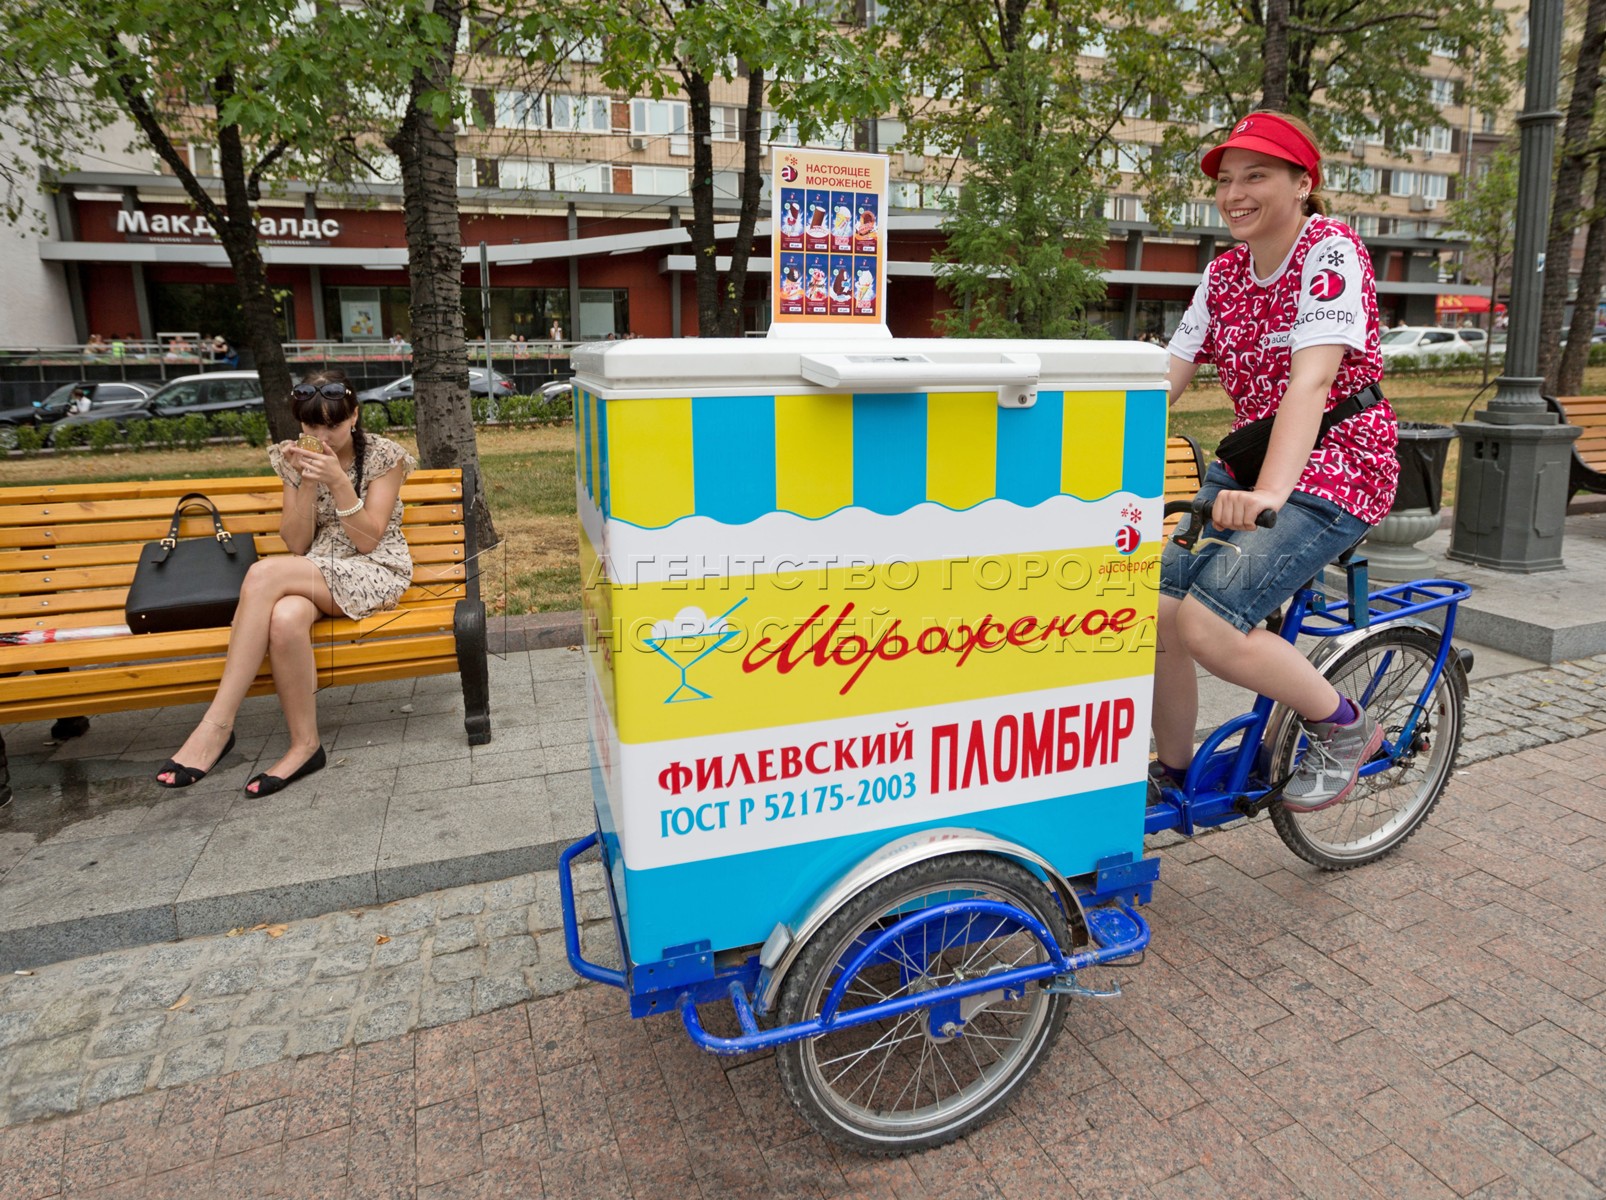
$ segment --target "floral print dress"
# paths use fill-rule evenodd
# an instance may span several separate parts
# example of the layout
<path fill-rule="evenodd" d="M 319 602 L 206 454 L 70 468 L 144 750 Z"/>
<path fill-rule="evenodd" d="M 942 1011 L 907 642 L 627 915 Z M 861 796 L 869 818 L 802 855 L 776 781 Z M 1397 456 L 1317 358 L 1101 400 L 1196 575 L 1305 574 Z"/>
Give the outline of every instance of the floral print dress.
<path fill-rule="evenodd" d="M 315 536 L 305 556 L 318 568 L 338 607 L 347 616 L 356 620 L 395 607 L 411 582 L 413 569 L 409 548 L 401 529 L 403 505 L 398 497 L 377 547 L 366 555 L 354 545 L 337 515 L 334 500 L 327 488 L 319 484 L 315 518 Z M 360 496 L 365 500 L 369 485 L 399 464 L 404 464 L 403 479 L 416 468 L 416 461 L 401 445 L 382 437 L 366 435 Z M 299 488 L 301 475 L 285 461 L 285 451 L 295 443 L 286 441 L 268 448 L 271 466 L 282 479 Z M 356 485 L 355 463 L 346 473 Z"/>

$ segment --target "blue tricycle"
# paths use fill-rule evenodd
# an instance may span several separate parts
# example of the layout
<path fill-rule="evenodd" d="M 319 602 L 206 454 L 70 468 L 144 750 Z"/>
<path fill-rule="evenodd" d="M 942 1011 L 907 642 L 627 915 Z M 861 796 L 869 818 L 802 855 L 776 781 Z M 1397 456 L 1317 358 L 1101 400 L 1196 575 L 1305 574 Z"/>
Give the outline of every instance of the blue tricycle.
<path fill-rule="evenodd" d="M 865 1154 L 899 1154 L 942 1145 L 999 1113 L 1044 1061 L 1063 1023 L 1070 998 L 1116 996 L 1077 981 L 1085 968 L 1131 958 L 1147 947 L 1151 930 L 1139 911 L 1158 877 L 1159 858 L 1102 860 L 1093 873 L 1069 878 L 1033 847 L 958 825 L 909 833 L 880 848 L 819 893 L 804 912 L 775 912 L 773 932 L 761 946 L 692 948 L 682 960 L 633 966 L 610 870 L 608 890 L 625 969 L 600 965 L 582 956 L 571 874 L 577 858 L 604 841 L 594 832 L 562 853 L 559 872 L 569 959 L 576 973 L 625 990 L 634 1016 L 677 1008 L 694 1043 L 717 1054 L 740 1054 L 774 1047 L 784 1091 L 802 1116 L 825 1138 Z M 1346 555 L 1336 565 L 1346 584 L 1332 601 L 1311 581 L 1280 616 L 1281 637 L 1312 639 L 1311 659 L 1339 691 L 1360 701 L 1385 730 L 1385 741 L 1346 802 L 1320 812 L 1295 814 L 1278 801 L 1306 745 L 1298 716 L 1264 697 L 1203 740 L 1181 788 L 1166 789 L 1146 806 L 1145 833 L 1195 831 L 1265 814 L 1293 853 L 1324 870 L 1350 869 L 1389 854 L 1419 829 L 1447 786 L 1461 737 L 1470 655 L 1451 646 L 1458 604 L 1471 594 L 1463 583 L 1431 578 L 1369 591 L 1365 560 Z M 731 1004 L 738 1033 L 719 1037 L 705 1028 L 698 1006 L 714 1002 Z M 763 906 L 762 895 L 739 900 Z"/>

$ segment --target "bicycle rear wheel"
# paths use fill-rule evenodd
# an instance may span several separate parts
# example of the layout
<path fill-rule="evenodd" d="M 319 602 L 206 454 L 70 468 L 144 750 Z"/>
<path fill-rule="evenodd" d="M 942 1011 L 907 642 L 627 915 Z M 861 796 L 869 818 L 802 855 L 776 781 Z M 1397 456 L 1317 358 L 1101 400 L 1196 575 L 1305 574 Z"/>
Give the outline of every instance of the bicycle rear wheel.
<path fill-rule="evenodd" d="M 996 1114 L 1040 1066 L 1064 1021 L 1067 996 L 1046 992 L 1041 981 L 1007 994 L 1002 990 L 959 1002 L 947 1017 L 925 1009 L 778 1047 L 777 1060 L 783 1090 L 800 1113 L 824 1138 L 863 1154 L 883 1157 L 943 1145 Z M 1071 945 L 1065 919 L 1045 884 L 1016 863 L 981 854 L 963 854 L 914 864 L 868 887 L 829 919 L 808 943 L 782 986 L 777 1019 L 786 1025 L 817 1017 L 828 992 L 858 947 L 903 917 L 945 901 L 974 897 L 1002 901 L 1036 917 L 1063 948 Z M 912 931 L 850 980 L 842 1011 L 935 989 L 940 986 L 1047 961 L 1049 950 L 1022 926 L 1006 919 L 966 917 Z"/>
<path fill-rule="evenodd" d="M 1385 745 L 1396 749 L 1390 767 L 1360 779 L 1345 802 L 1316 812 L 1296 813 L 1276 803 L 1270 811 L 1274 826 L 1286 845 L 1301 858 L 1326 870 L 1346 870 L 1374 861 L 1393 851 L 1419 829 L 1444 791 L 1461 741 L 1464 695 L 1454 654 L 1431 689 L 1427 685 L 1440 643 L 1439 635 L 1416 626 L 1385 626 L 1324 664 L 1323 674 L 1340 693 L 1363 705 L 1385 732 Z M 1269 777 L 1280 780 L 1292 772 L 1304 748 L 1304 730 L 1296 715 L 1282 709 L 1280 728 L 1270 740 Z M 1423 705 L 1409 746 L 1396 745 L 1417 704 Z"/>

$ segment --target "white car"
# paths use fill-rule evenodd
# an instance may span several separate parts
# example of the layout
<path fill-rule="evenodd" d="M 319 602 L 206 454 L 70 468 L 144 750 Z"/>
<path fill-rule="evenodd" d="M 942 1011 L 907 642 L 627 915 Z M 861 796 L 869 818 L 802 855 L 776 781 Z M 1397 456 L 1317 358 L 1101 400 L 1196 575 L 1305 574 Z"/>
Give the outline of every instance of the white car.
<path fill-rule="evenodd" d="M 1468 354 L 1480 356 L 1484 353 L 1487 335 L 1484 330 L 1472 328 L 1429 327 L 1402 326 L 1383 331 L 1380 340 L 1380 349 L 1385 362 L 1422 362 L 1446 358 L 1458 354 Z"/>

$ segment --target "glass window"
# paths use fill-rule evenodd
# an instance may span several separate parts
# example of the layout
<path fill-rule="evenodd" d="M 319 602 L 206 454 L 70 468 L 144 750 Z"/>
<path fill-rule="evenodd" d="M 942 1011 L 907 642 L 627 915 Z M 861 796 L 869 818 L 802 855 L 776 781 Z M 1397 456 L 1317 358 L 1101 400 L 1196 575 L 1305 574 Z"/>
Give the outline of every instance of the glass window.
<path fill-rule="evenodd" d="M 1442 201 L 1447 198 L 1448 186 L 1448 176 L 1433 174 L 1424 174 L 1421 176 L 1423 187 L 1422 194 L 1426 197 Z"/>
<path fill-rule="evenodd" d="M 1425 345 L 1441 344 L 1454 340 L 1454 335 L 1448 332 L 1442 331 L 1429 331 L 1423 335 L 1422 342 Z"/>
<path fill-rule="evenodd" d="M 214 148 L 208 144 L 193 143 L 189 144 L 189 164 L 192 172 L 198 176 L 213 176 L 217 174 Z"/>
<path fill-rule="evenodd" d="M 648 166 L 633 166 L 632 171 L 632 189 L 636 194 L 671 196 L 686 195 L 689 191 L 689 171 L 683 168 Z"/>
<path fill-rule="evenodd" d="M 160 403 L 165 407 L 181 407 L 194 405 L 199 399 L 199 387 L 197 383 L 188 382 L 175 384 L 163 390 L 160 396 Z"/>
<path fill-rule="evenodd" d="M 1392 173 L 1390 196 L 1403 197 L 1419 194 L 1419 178 L 1416 172 L 1396 170 Z"/>
<path fill-rule="evenodd" d="M 542 95 L 515 91 L 497 91 L 496 96 L 496 126 L 502 128 L 541 129 L 546 127 L 546 105 Z"/>
<path fill-rule="evenodd" d="M 568 191 L 602 193 L 611 192 L 611 168 L 606 164 L 560 162 L 553 164 L 553 188 L 557 191 Z"/>
<path fill-rule="evenodd" d="M 763 140 L 769 144 L 800 145 L 795 126 L 783 121 L 773 112 L 766 109 L 762 114 Z"/>
<path fill-rule="evenodd" d="M 670 152 L 676 154 L 689 153 L 689 142 L 686 136 L 687 124 L 687 107 L 684 101 L 633 99 L 631 103 L 631 130 L 633 134 L 657 137 L 668 136 L 670 140 Z"/>
<path fill-rule="evenodd" d="M 550 164 L 541 160 L 515 159 L 503 159 L 498 162 L 498 186 L 505 189 L 515 189 L 547 191 L 552 189 Z"/>
<path fill-rule="evenodd" d="M 460 156 L 457 161 L 457 183 L 459 187 L 471 188 L 477 186 L 477 165 L 474 157 Z"/>
<path fill-rule="evenodd" d="M 1447 79 L 1435 79 L 1430 81 L 1430 101 L 1437 106 L 1448 106 L 1454 103 L 1454 82 Z"/>
<path fill-rule="evenodd" d="M 554 130 L 601 133 L 611 132 L 611 102 L 606 98 L 563 95 L 553 95 L 551 99 L 551 126 Z"/>
<path fill-rule="evenodd" d="M 1460 337 L 1469 343 L 1474 343 L 1481 344 L 1485 338 L 1485 334 L 1483 330 L 1472 328 L 1468 328 L 1460 330 Z"/>
<path fill-rule="evenodd" d="M 918 183 L 902 181 L 893 181 L 890 185 L 889 203 L 894 207 L 917 209 L 921 207 L 921 189 Z"/>

